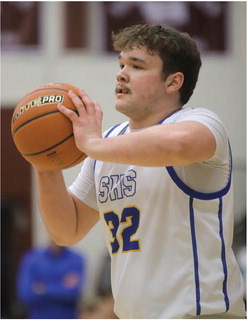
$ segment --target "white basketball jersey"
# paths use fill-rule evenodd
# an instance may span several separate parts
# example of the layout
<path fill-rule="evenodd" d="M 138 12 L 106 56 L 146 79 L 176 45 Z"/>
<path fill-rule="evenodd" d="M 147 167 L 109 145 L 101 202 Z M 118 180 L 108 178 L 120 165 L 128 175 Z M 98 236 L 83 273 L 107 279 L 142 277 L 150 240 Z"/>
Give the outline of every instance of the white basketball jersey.
<path fill-rule="evenodd" d="M 215 114 L 205 109 L 193 109 L 185 108 L 165 119 L 160 123 L 172 123 L 185 120 L 193 120 L 202 122 L 211 130 L 215 137 L 217 146 L 216 153 L 209 161 L 181 167 L 144 167 L 101 162 L 87 159 L 77 179 L 70 189 L 77 197 L 99 212 L 107 245 L 112 259 L 111 268 L 112 288 L 115 301 L 115 312 L 119 318 L 165 318 L 183 318 L 227 312 L 240 317 L 245 315 L 242 293 L 243 289 L 241 273 L 231 248 L 233 233 L 233 197 L 231 179 L 231 154 L 223 125 Z M 114 127 L 105 133 L 106 137 L 121 135 L 129 132 L 128 122 Z"/>

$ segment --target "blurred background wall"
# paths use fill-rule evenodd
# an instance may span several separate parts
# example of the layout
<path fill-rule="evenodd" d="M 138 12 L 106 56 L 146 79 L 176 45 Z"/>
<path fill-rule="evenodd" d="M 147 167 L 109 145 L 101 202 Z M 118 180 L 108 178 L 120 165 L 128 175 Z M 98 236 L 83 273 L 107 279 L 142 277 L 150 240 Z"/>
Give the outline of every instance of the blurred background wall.
<path fill-rule="evenodd" d="M 195 93 L 189 102 L 188 106 L 209 108 L 219 114 L 227 129 L 232 146 L 234 167 L 233 172 L 235 192 L 235 230 L 237 237 L 234 246 L 241 263 L 244 259 L 244 236 L 246 209 L 246 2 L 240 2 L 113 2 L 41 2 L 1 2 L 1 17 L 2 21 L 1 36 L 1 114 L 2 142 L 1 146 L 2 166 L 2 272 L 2 290 L 6 299 L 2 302 L 5 313 L 4 318 L 18 317 L 21 313 L 14 294 L 16 272 L 21 255 L 29 248 L 47 244 L 47 235 L 39 214 L 37 203 L 37 189 L 32 168 L 23 160 L 14 147 L 10 133 L 10 120 L 15 106 L 25 93 L 36 86 L 50 82 L 67 82 L 86 90 L 92 98 L 100 103 L 104 113 L 103 126 L 104 130 L 114 124 L 124 121 L 125 117 L 114 110 L 114 98 L 115 76 L 118 70 L 117 54 L 112 51 L 110 37 L 111 31 L 116 31 L 125 26 L 137 23 L 163 23 L 187 32 L 196 40 L 202 52 L 203 64 Z M 97 276 L 103 259 L 106 253 L 101 227 L 97 225 L 75 248 L 86 254 L 88 261 L 88 280 L 85 300 L 91 302 L 95 301 Z M 70 185 L 76 177 L 81 165 L 64 171 L 66 184 Z M 245 271 L 244 263 L 241 268 Z"/>

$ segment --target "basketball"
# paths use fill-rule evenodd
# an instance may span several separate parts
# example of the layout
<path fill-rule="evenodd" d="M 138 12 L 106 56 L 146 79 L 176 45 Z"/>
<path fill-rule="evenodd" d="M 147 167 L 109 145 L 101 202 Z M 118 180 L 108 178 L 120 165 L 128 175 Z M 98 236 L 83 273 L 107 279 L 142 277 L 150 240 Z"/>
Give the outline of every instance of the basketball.
<path fill-rule="evenodd" d="M 60 112 L 58 111 L 57 106 L 60 103 L 73 110 L 77 111 L 68 95 L 68 91 L 72 89 L 76 95 L 79 89 L 71 85 L 64 83 L 50 83 L 35 88 L 27 93 L 20 101 L 17 105 L 14 111 L 11 122 L 11 131 L 14 142 L 18 150 L 25 159 L 33 165 L 46 170 L 57 170 L 66 169 L 74 166 L 84 160 L 87 156 L 78 149 L 75 143 L 72 125 L 71 121 Z"/>

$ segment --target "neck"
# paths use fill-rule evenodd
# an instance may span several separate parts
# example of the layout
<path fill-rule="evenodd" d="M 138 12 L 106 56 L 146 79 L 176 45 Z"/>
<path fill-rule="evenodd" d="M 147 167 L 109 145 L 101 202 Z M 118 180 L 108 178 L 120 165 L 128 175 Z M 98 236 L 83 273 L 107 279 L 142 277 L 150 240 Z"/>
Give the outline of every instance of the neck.
<path fill-rule="evenodd" d="M 164 111 L 160 113 L 151 115 L 142 119 L 137 119 L 129 118 L 129 123 L 130 129 L 139 129 L 155 125 L 159 123 L 162 120 L 170 116 L 176 112 L 180 110 L 181 110 L 182 106 L 177 106 L 177 108 L 173 108 L 172 110 L 168 111 Z"/>

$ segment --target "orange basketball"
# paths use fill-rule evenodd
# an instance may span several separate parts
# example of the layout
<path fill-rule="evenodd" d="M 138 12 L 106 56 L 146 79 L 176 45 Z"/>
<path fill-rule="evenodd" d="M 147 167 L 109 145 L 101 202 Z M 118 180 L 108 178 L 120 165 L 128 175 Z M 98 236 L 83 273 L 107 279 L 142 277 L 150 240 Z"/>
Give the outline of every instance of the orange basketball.
<path fill-rule="evenodd" d="M 48 170 L 57 170 L 66 169 L 74 166 L 84 160 L 87 156 L 76 147 L 73 132 L 71 121 L 60 112 L 58 111 L 57 106 L 60 103 L 73 110 L 76 110 L 68 95 L 68 90 L 73 90 L 76 95 L 79 89 L 69 84 L 61 83 L 49 83 L 35 88 L 27 93 L 16 106 L 12 118 L 11 125 L 12 137 L 17 148 L 23 157 L 35 166 Z"/>

